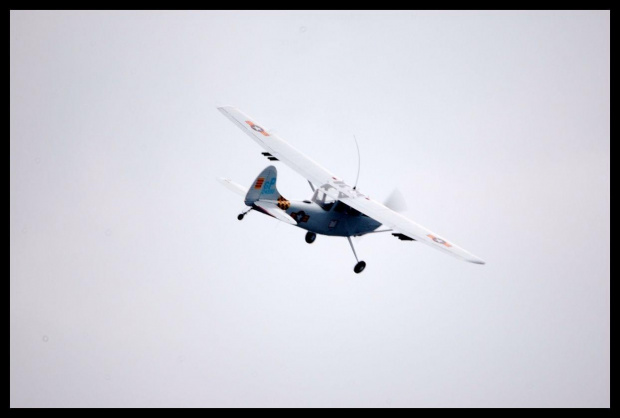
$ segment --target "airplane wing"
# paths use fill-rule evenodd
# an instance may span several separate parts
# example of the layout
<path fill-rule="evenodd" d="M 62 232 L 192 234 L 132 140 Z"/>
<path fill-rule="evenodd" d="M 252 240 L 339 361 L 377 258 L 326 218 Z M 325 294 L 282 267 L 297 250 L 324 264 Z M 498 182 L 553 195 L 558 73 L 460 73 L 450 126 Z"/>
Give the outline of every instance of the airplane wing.
<path fill-rule="evenodd" d="M 221 112 L 272 155 L 315 184 L 322 184 L 327 182 L 334 176 L 330 172 L 289 144 L 274 133 L 269 132 L 250 117 L 232 106 L 218 107 Z"/>
<path fill-rule="evenodd" d="M 472 263 L 479 264 L 485 264 L 485 262 L 464 249 L 449 241 L 398 213 L 391 210 L 380 203 L 370 198 L 353 196 L 340 199 L 341 201 L 392 229 L 418 241 L 422 242 L 448 254 Z"/>
<path fill-rule="evenodd" d="M 484 261 L 449 241 L 398 213 L 393 211 L 377 201 L 372 199 L 350 186 L 275 134 L 265 129 L 253 119 L 232 106 L 218 107 L 221 112 L 238 126 L 267 151 L 321 189 L 332 198 L 337 199 L 388 227 L 418 241 L 463 260 L 478 264 L 484 264 Z"/>

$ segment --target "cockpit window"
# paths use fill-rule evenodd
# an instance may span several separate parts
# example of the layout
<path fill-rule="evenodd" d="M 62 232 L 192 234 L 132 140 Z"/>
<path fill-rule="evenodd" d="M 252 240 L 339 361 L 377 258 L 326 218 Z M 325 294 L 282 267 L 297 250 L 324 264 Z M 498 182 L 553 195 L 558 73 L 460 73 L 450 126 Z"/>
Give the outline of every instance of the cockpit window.
<path fill-rule="evenodd" d="M 353 208 L 340 201 L 339 200 L 333 210 L 336 212 L 343 213 L 347 215 L 354 216 L 359 216 L 361 215 L 366 216 L 360 212 Z"/>
<path fill-rule="evenodd" d="M 335 203 L 336 201 L 327 195 L 321 190 L 317 189 L 314 194 L 312 198 L 312 201 L 316 203 L 323 209 L 326 211 L 329 211 Z"/>

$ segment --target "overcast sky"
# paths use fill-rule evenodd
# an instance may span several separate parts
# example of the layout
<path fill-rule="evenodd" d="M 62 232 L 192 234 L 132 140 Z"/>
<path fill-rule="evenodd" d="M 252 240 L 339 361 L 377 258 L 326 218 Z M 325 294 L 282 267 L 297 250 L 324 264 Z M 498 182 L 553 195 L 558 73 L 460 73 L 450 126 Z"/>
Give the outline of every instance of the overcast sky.
<path fill-rule="evenodd" d="M 606 407 L 610 405 L 610 12 L 44 12 L 12 11 L 10 17 L 10 406 L 281 406 L 434 407 L 439 406 Z M 269 162 L 260 155 L 262 149 L 215 109 L 219 105 L 234 105 L 352 184 L 357 170 L 356 135 L 361 149 L 360 191 L 382 201 L 396 186 L 407 199 L 409 217 L 486 260 L 486 266 L 465 263 L 419 243 L 399 241 L 387 233 L 355 240 L 358 255 L 369 264 L 361 275 L 353 274 L 354 258 L 346 239 L 320 236 L 312 246 L 304 243 L 304 231 L 255 212 L 238 222 L 244 201 L 215 181 L 221 175 L 247 186 Z M 312 193 L 304 178 L 277 162 L 279 191 L 289 199 L 307 199 Z"/>

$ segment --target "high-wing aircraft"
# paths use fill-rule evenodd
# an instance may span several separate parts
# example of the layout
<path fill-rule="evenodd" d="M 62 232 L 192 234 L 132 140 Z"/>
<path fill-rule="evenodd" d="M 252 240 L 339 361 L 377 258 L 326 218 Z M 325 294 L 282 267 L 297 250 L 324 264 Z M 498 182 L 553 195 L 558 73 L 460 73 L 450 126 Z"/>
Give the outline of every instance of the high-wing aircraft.
<path fill-rule="evenodd" d="M 484 265 L 484 261 L 437 234 L 421 226 L 395 211 L 361 193 L 356 186 L 352 187 L 292 146 L 274 133 L 264 128 L 252 118 L 231 105 L 217 108 L 266 151 L 261 154 L 271 161 L 280 161 L 307 179 L 314 194 L 310 200 L 290 201 L 284 198 L 276 188 L 277 169 L 270 165 L 261 172 L 248 189 L 226 178 L 217 179 L 224 185 L 245 198 L 245 204 L 251 208 L 237 216 L 240 221 L 249 211 L 256 210 L 284 222 L 307 230 L 305 241 L 310 244 L 315 241 L 317 234 L 347 237 L 357 262 L 354 268 L 354 273 L 360 273 L 366 268 L 366 263 L 358 259 L 351 237 L 378 232 L 388 232 L 403 241 L 417 241 L 469 262 Z"/>

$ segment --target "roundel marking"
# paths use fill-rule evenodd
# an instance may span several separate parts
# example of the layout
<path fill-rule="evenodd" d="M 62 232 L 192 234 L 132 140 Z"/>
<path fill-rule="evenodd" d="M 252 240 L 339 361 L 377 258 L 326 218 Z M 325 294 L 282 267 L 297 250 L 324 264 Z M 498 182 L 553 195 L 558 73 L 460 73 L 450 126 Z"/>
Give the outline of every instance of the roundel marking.
<path fill-rule="evenodd" d="M 261 126 L 256 124 L 251 121 L 247 120 L 249 121 L 245 121 L 253 130 L 260 133 L 265 136 L 269 136 L 269 135 Z"/>
<path fill-rule="evenodd" d="M 446 241 L 442 239 L 431 234 L 426 235 L 433 240 L 435 242 L 439 244 L 445 245 L 447 247 L 451 247 L 451 245 Z"/>

